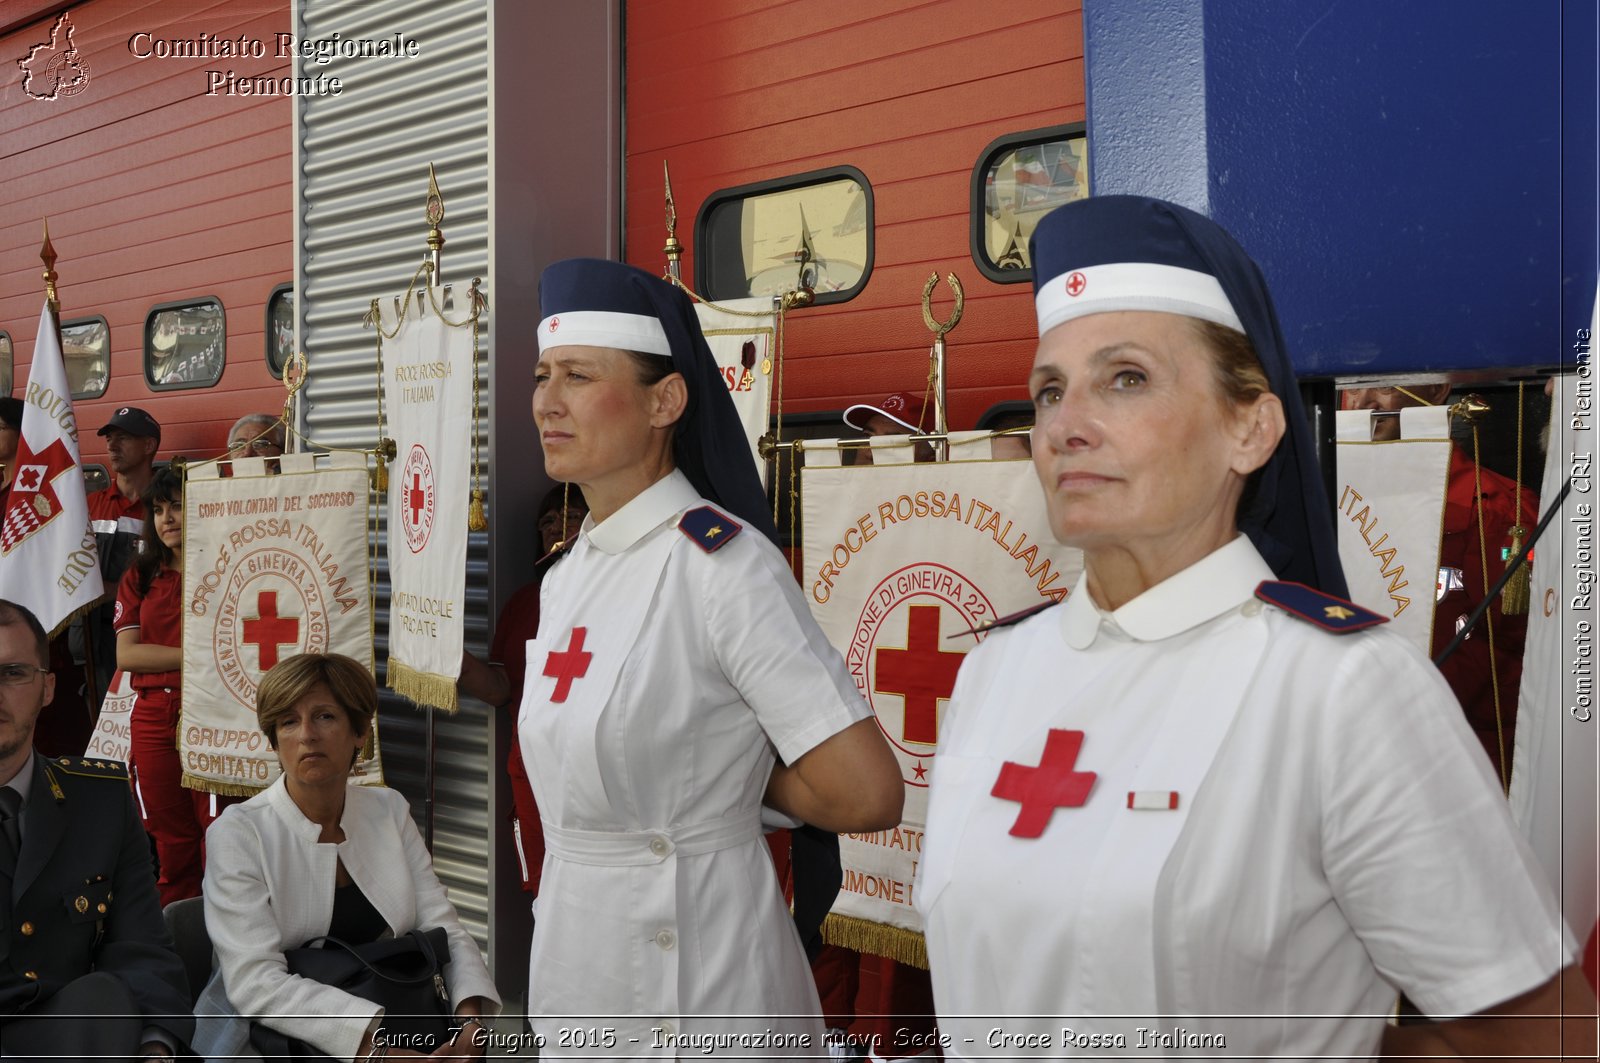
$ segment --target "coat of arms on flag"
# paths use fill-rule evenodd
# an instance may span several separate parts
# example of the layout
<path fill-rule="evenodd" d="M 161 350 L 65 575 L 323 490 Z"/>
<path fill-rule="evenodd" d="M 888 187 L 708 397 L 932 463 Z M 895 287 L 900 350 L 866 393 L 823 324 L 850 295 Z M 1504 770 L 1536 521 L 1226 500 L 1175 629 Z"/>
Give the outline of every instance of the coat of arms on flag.
<path fill-rule="evenodd" d="M 48 303 L 42 312 L 29 377 L 23 393 L 24 408 L 16 458 L 16 471 L 0 522 L 0 558 L 6 570 L 5 596 L 32 610 L 47 631 L 55 632 L 76 614 L 97 602 L 105 594 L 79 464 L 77 428 L 54 315 Z"/>

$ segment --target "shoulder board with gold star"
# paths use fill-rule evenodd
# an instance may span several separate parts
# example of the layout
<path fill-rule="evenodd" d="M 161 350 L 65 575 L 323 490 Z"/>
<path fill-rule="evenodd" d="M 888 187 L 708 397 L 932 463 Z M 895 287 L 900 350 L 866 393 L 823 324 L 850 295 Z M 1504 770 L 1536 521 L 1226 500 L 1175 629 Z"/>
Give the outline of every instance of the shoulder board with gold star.
<path fill-rule="evenodd" d="M 128 767 L 122 762 L 100 758 L 68 757 L 57 757 L 46 762 L 49 767 L 56 771 L 75 776 L 92 778 L 113 779 L 125 782 L 129 779 Z"/>
<path fill-rule="evenodd" d="M 981 634 L 1016 624 L 1058 604 L 1060 601 L 1046 601 L 1013 613 L 984 622 L 968 630 L 947 637 L 956 638 L 976 634 Z"/>
<path fill-rule="evenodd" d="M 1387 622 L 1388 618 L 1349 601 L 1297 582 L 1281 581 L 1262 581 L 1255 591 L 1256 598 L 1268 604 L 1276 606 L 1288 613 L 1335 634 L 1346 634 Z"/>
<path fill-rule="evenodd" d="M 714 552 L 738 535 L 743 527 L 713 507 L 705 506 L 685 512 L 678 523 L 678 528 L 708 554 Z"/>

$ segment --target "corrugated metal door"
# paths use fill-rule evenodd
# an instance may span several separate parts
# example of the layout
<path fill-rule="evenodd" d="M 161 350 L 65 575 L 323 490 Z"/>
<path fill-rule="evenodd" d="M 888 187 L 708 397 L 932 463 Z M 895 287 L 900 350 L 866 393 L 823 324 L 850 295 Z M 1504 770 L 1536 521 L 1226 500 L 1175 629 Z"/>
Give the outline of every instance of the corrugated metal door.
<path fill-rule="evenodd" d="M 404 58 L 338 58 L 323 66 L 299 57 L 296 75 L 340 77 L 341 94 L 298 96 L 296 156 L 300 341 L 311 366 L 302 428 L 314 441 L 331 446 L 370 447 L 377 441 L 375 335 L 361 324 L 371 298 L 398 295 L 425 256 L 427 164 L 432 161 L 445 202 L 443 275 L 463 296 L 473 277 L 488 277 L 489 104 L 488 7 L 486 0 L 419 0 L 407 3 L 336 3 L 305 0 L 295 11 L 295 33 L 304 41 L 414 38 L 418 54 Z M 435 867 L 469 931 L 487 948 L 490 882 L 488 853 L 494 790 L 486 709 L 473 703 L 453 717 L 435 714 L 433 849 Z M 387 781 L 410 798 L 419 822 L 427 821 L 427 719 L 421 711 L 404 700 L 385 695 L 379 712 Z M 488 592 L 486 535 L 468 538 L 467 648 L 484 656 Z M 377 584 L 376 660 L 387 660 L 388 572 L 381 564 Z M 493 316 L 489 316 L 480 341 L 480 372 L 487 368 Z"/>

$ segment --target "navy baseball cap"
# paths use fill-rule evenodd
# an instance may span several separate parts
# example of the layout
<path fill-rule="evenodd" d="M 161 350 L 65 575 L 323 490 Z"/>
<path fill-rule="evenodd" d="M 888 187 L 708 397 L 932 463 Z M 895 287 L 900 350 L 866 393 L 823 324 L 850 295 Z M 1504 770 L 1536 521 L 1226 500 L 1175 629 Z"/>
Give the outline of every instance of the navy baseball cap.
<path fill-rule="evenodd" d="M 135 436 L 153 438 L 159 441 L 161 437 L 161 429 L 159 423 L 145 410 L 135 407 L 123 407 L 118 409 L 105 425 L 98 430 L 97 435 L 104 436 L 114 429 L 118 429 Z"/>

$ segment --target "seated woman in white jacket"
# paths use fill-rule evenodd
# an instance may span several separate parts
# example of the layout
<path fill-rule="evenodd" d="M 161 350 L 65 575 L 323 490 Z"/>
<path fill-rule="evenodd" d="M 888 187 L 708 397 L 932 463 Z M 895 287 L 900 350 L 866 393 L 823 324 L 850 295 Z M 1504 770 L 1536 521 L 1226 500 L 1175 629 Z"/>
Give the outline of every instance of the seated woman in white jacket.
<path fill-rule="evenodd" d="M 436 1057 L 479 1057 L 485 1040 L 474 1020 L 498 1011 L 500 1001 L 478 949 L 461 924 L 438 879 L 405 799 L 393 790 L 348 784 L 348 773 L 368 735 L 378 702 L 375 682 L 362 664 L 340 655 L 302 654 L 283 661 L 265 675 L 257 693 L 258 724 L 279 756 L 283 775 L 264 792 L 225 811 L 207 833 L 208 861 L 203 890 L 207 925 L 220 967 L 197 1001 L 195 1050 L 209 1058 L 250 1058 L 249 1019 L 254 1019 L 340 1060 L 422 1058 L 425 1054 L 387 1043 L 382 1033 L 382 1009 L 375 1003 L 287 972 L 284 952 L 329 934 L 354 944 L 442 925 L 448 932 L 450 961 L 445 971 L 459 1034 Z"/>

